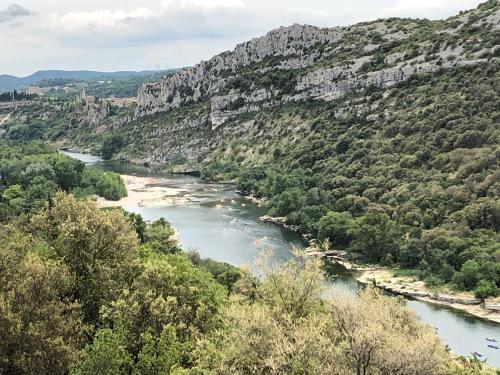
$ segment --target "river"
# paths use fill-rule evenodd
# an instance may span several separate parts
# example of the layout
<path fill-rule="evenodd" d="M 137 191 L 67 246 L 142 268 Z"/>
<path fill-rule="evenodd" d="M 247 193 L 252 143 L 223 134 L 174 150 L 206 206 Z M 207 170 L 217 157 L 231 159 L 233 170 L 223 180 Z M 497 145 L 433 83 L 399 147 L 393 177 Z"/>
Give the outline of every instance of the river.
<path fill-rule="evenodd" d="M 152 170 L 143 167 L 120 163 L 102 163 L 98 157 L 81 154 L 64 152 L 68 155 L 81 160 L 91 167 L 113 171 L 123 174 L 139 176 L 154 176 L 161 177 L 158 181 L 159 185 L 180 188 L 185 191 L 188 198 L 188 204 L 151 207 L 139 207 L 135 205 L 123 208 L 129 211 L 141 214 L 146 220 L 154 220 L 164 216 L 178 231 L 181 244 L 184 249 L 196 249 L 202 256 L 240 266 L 247 265 L 255 269 L 255 258 L 264 249 L 272 248 L 274 257 L 278 262 L 290 258 L 293 247 L 303 248 L 304 244 L 298 234 L 272 224 L 262 222 L 258 218 L 264 214 L 264 209 L 252 203 L 235 193 L 231 185 L 205 183 L 196 178 L 178 175 L 162 175 Z M 494 337 L 500 341 L 500 325 L 480 319 L 447 307 L 414 300 L 407 300 L 408 305 L 422 321 L 436 327 L 436 332 L 454 353 L 470 356 L 472 352 L 478 351 L 482 353 L 490 365 L 500 367 L 500 351 L 487 347 L 486 337 Z M 344 270 L 337 268 L 333 271 L 340 274 L 336 281 L 330 281 L 329 285 L 343 292 L 351 293 L 359 287 L 353 276 Z"/>

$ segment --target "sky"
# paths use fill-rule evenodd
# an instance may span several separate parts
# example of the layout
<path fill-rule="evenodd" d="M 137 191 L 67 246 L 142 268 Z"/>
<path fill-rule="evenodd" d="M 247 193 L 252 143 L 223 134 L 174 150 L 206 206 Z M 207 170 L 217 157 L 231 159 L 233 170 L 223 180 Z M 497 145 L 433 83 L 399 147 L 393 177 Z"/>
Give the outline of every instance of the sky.
<path fill-rule="evenodd" d="M 157 70 L 193 65 L 218 53 L 233 49 L 236 44 L 260 36 L 277 27 L 299 23 L 327 27 L 340 26 L 387 17 L 404 17 L 438 19 L 456 15 L 459 11 L 476 7 L 482 0 L 11 0 L 0 0 L 0 73 L 24 76 L 43 69 L 88 70 L 110 71 L 123 70 Z"/>

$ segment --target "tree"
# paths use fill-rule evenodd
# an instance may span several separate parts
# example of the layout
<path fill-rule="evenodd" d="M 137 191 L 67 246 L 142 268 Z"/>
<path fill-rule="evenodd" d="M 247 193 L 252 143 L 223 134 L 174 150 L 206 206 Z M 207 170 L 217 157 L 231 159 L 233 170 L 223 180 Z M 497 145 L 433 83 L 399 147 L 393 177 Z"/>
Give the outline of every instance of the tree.
<path fill-rule="evenodd" d="M 404 244 L 402 248 L 400 253 L 400 257 L 401 267 L 408 268 L 415 268 L 419 264 L 423 257 L 426 246 L 425 242 L 423 240 L 412 238 Z"/>
<path fill-rule="evenodd" d="M 156 251 L 165 253 L 172 252 L 177 252 L 180 250 L 177 245 L 177 242 L 174 237 L 175 231 L 167 221 L 163 217 L 145 228 L 144 235 L 144 242 L 148 244 L 150 247 Z"/>
<path fill-rule="evenodd" d="M 258 287 L 258 293 L 263 302 L 275 309 L 277 314 L 286 314 L 292 319 L 299 319 L 307 316 L 319 306 L 323 289 L 323 283 L 324 277 L 321 268 L 321 264 L 318 259 L 310 260 L 306 260 L 306 255 L 300 252 L 296 252 L 293 259 L 290 260 L 283 265 L 278 265 L 270 260 L 270 253 L 263 253 L 258 262 L 259 267 L 265 276 L 263 283 Z"/>
<path fill-rule="evenodd" d="M 235 289 L 245 291 L 246 295 L 235 295 L 221 314 L 221 327 L 211 332 L 200 341 L 194 355 L 197 361 L 194 373 L 241 374 L 321 374 L 359 374 L 438 375 L 446 372 L 450 357 L 431 327 L 419 323 L 401 299 L 381 295 L 371 287 L 361 291 L 359 299 L 339 296 L 325 303 L 320 301 L 322 280 L 319 260 L 299 257 L 280 267 L 261 262 L 264 281 L 256 285 L 245 276 L 235 285 Z M 257 298 L 249 298 L 247 294 L 255 294 Z M 241 289 L 236 286 L 245 284 Z"/>
<path fill-rule="evenodd" d="M 475 297 L 483 301 L 483 302 L 489 297 L 497 297 L 499 294 L 499 289 L 495 283 L 490 281 L 482 280 L 477 284 L 475 291 L 474 289 L 474 293 Z"/>
<path fill-rule="evenodd" d="M 145 242 L 144 234 L 147 227 L 146 223 L 140 214 L 137 214 L 132 212 L 128 212 L 122 209 L 122 212 L 128 219 L 132 224 L 135 229 L 139 239 L 141 243 Z"/>
<path fill-rule="evenodd" d="M 43 244 L 30 238 L 11 227 L 6 226 L 0 229 L 0 294 L 0 373 L 11 374 L 66 374 L 68 369 L 75 363 L 82 342 L 85 328 L 81 321 L 79 304 L 68 299 L 71 286 L 71 279 L 67 268 L 59 262 L 45 262 L 35 254 L 43 252 Z"/>
<path fill-rule="evenodd" d="M 397 233 L 395 223 L 391 221 L 387 214 L 378 212 L 370 212 L 353 221 L 348 233 L 353 239 L 351 248 L 360 251 L 365 255 L 367 259 L 374 262 L 378 262 L 388 254 L 395 251 L 397 247 L 396 242 L 399 238 L 399 234 Z"/>
<path fill-rule="evenodd" d="M 16 184 L 17 185 L 12 185 L 7 188 L 3 193 L 3 197 L 8 204 L 8 205 L 12 210 L 14 214 L 20 214 L 25 209 L 26 201 L 26 194 L 23 190 L 21 186 Z"/>
<path fill-rule="evenodd" d="M 479 271 L 480 267 L 478 262 L 474 260 L 467 260 L 462 266 L 459 272 L 456 272 L 453 278 L 453 283 L 459 287 L 459 288 L 467 290 L 471 290 L 475 288 L 477 283 L 479 279 Z"/>
<path fill-rule="evenodd" d="M 352 238 L 348 232 L 353 220 L 352 216 L 346 212 L 336 212 L 330 211 L 319 220 L 318 229 L 318 239 L 321 240 L 329 239 L 333 246 L 343 248 L 349 246 Z"/>
<path fill-rule="evenodd" d="M 245 274 L 235 285 L 236 290 L 245 291 L 245 296 L 235 296 L 231 303 L 223 312 L 221 316 L 223 329 L 213 331 L 201 342 L 195 354 L 198 367 L 203 370 L 211 370 L 219 374 L 307 374 L 327 373 L 335 359 L 336 347 L 326 339 L 331 327 L 321 310 L 321 293 L 323 285 L 323 279 L 319 259 L 309 260 L 303 254 L 297 253 L 296 258 L 281 266 L 270 262 L 270 253 L 265 253 L 259 260 L 259 266 L 265 278 L 262 284 L 256 284 L 251 274 Z"/>
<path fill-rule="evenodd" d="M 78 160 L 73 159 L 61 154 L 51 155 L 50 159 L 49 159 L 53 168 L 56 178 L 58 184 L 64 191 L 69 192 L 74 188 L 80 185 L 83 171 L 85 167 L 84 163 Z"/>
<path fill-rule="evenodd" d="M 108 328 L 98 329 L 92 345 L 88 347 L 84 357 L 80 362 L 72 374 L 77 375 L 91 375 L 95 374 L 110 375 L 129 373 L 133 365 L 133 361 L 129 354 L 125 349 L 124 339 L 117 333 Z"/>
<path fill-rule="evenodd" d="M 294 189 L 286 190 L 272 199 L 270 203 L 270 209 L 273 214 L 280 215 L 286 215 L 294 211 L 298 210 L 302 207 L 305 200 L 304 193 L 300 190 L 296 188 L 292 188 Z"/>
<path fill-rule="evenodd" d="M 332 374 L 338 362 L 337 347 L 327 338 L 332 327 L 325 315 L 315 314 L 293 322 L 287 321 L 288 315 L 280 317 L 274 314 L 271 307 L 262 303 L 246 304 L 235 301 L 224 310 L 222 317 L 222 322 L 224 329 L 216 330 L 199 343 L 194 355 L 196 359 L 195 373 L 213 373 L 227 375 L 233 374 L 264 375 L 286 374 L 290 375 L 313 374 Z"/>
<path fill-rule="evenodd" d="M 97 320 L 100 307 L 107 301 L 114 299 L 129 282 L 133 278 L 138 257 L 138 242 L 136 233 L 127 219 L 118 210 L 99 210 L 94 202 L 86 201 L 77 201 L 73 196 L 58 192 L 51 206 L 47 206 L 42 212 L 33 217 L 31 228 L 33 235 L 44 240 L 49 248 L 50 257 L 65 264 L 74 280 L 73 291 L 73 297 L 81 302 L 85 320 L 94 324 Z"/>
<path fill-rule="evenodd" d="M 360 292 L 359 298 L 335 297 L 330 306 L 334 326 L 338 333 L 338 344 L 349 370 L 358 375 L 364 375 L 373 373 L 414 375 L 427 374 L 442 374 L 449 359 L 443 346 L 430 327 L 422 324 L 416 320 L 414 315 L 400 299 L 380 295 L 374 288 L 366 288 Z"/>
<path fill-rule="evenodd" d="M 101 154 L 104 160 L 108 160 L 112 158 L 114 154 L 118 152 L 124 145 L 124 140 L 122 136 L 118 135 L 113 135 L 106 137 L 103 142 L 101 149 Z"/>

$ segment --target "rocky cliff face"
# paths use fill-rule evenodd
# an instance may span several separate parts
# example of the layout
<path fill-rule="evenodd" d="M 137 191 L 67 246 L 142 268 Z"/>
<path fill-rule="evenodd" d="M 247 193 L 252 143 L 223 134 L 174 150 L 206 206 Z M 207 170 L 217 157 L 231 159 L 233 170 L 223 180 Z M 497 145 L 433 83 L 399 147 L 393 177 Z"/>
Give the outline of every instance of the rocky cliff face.
<path fill-rule="evenodd" d="M 391 19 L 359 24 L 348 27 L 322 28 L 306 25 L 294 25 L 274 30 L 262 37 L 237 45 L 233 51 L 226 52 L 153 83 L 143 85 L 138 91 L 137 106 L 132 117 L 120 123 L 138 121 L 149 116 L 198 105 L 205 107 L 203 118 L 207 121 L 190 120 L 189 115 L 177 117 L 163 126 L 169 127 L 150 135 L 162 145 L 153 152 L 152 158 L 164 162 L 178 145 L 171 139 L 177 139 L 174 135 L 186 129 L 190 132 L 202 123 L 200 131 L 203 135 L 205 144 L 211 141 L 205 128 L 208 122 L 210 132 L 221 132 L 219 128 L 244 115 L 254 114 L 263 109 L 306 101 L 334 101 L 355 91 L 364 92 L 374 87 L 383 89 L 400 84 L 416 76 L 429 74 L 466 65 L 488 62 L 498 59 L 500 48 L 498 44 L 500 11 L 497 0 L 491 0 L 476 9 L 442 21 Z M 191 158 L 198 157 L 206 147 L 198 147 L 198 151 L 188 151 L 184 148 L 181 156 Z"/>
<path fill-rule="evenodd" d="M 226 88 L 230 77 L 236 75 L 239 70 L 250 65 L 262 62 L 267 58 L 274 57 L 292 57 L 293 64 L 301 66 L 306 65 L 301 61 L 307 61 L 310 57 L 303 53 L 314 46 L 340 40 L 342 33 L 341 29 L 323 29 L 312 26 L 298 24 L 288 27 L 283 27 L 272 31 L 262 38 L 256 38 L 248 42 L 237 45 L 234 51 L 220 54 L 207 61 L 203 61 L 193 67 L 185 69 L 172 76 L 166 77 L 158 82 L 144 85 L 138 90 L 138 105 L 136 116 L 149 115 L 188 103 L 206 99 L 218 94 Z M 282 68 L 289 68 L 285 64 Z M 297 60 L 296 56 L 303 57 Z"/>

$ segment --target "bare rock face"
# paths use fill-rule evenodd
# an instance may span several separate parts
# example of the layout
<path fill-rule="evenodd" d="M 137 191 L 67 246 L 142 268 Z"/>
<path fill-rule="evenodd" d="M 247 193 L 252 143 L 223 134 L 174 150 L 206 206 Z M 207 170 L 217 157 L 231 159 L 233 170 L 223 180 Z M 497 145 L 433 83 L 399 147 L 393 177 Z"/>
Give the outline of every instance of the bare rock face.
<path fill-rule="evenodd" d="M 86 106 L 86 111 L 85 122 L 91 125 L 96 125 L 106 118 L 109 112 L 108 102 L 101 100 L 99 101 L 87 101 Z"/>
<path fill-rule="evenodd" d="M 248 42 L 237 45 L 234 51 L 220 54 L 207 61 L 203 61 L 193 67 L 185 69 L 173 75 L 162 78 L 159 82 L 143 85 L 138 91 L 138 106 L 136 112 L 137 117 L 152 114 L 185 104 L 208 98 L 219 93 L 226 87 L 227 81 L 224 75 L 231 75 L 242 67 L 261 62 L 270 57 L 300 56 L 300 58 L 294 57 L 288 65 L 284 62 L 283 69 L 306 66 L 312 58 L 308 55 L 304 55 L 304 51 L 318 44 L 340 40 L 342 33 L 341 28 L 325 29 L 312 26 L 295 24 L 289 27 L 282 27 L 272 31 L 263 37 L 253 39 Z M 218 113 L 213 116 L 218 121 Z"/>
<path fill-rule="evenodd" d="M 229 119 L 244 113 L 255 112 L 267 106 L 272 106 L 272 93 L 264 89 L 260 89 L 249 93 L 240 94 L 239 92 L 233 92 L 224 96 L 215 96 L 211 98 L 211 115 L 212 131 Z"/>

